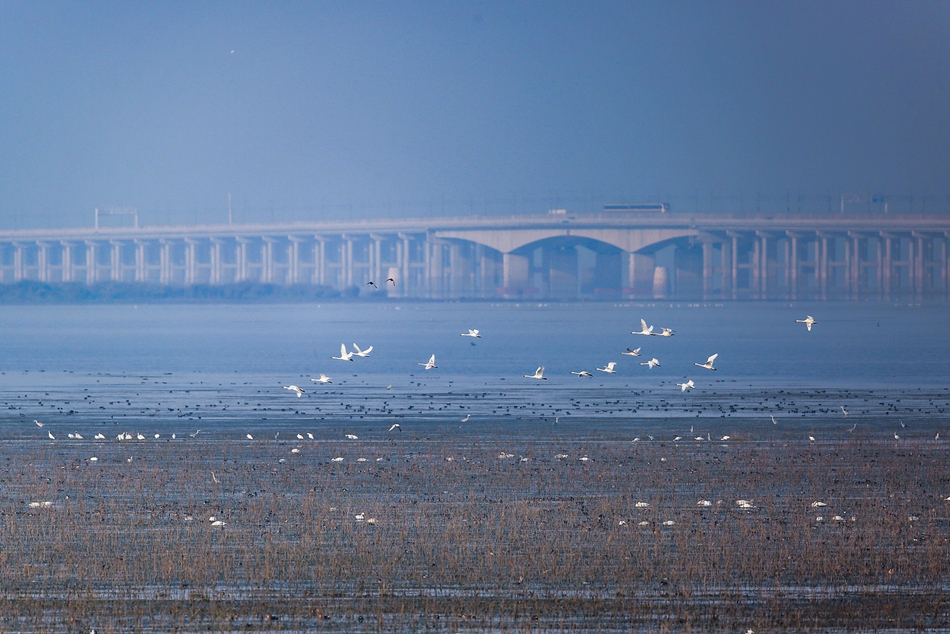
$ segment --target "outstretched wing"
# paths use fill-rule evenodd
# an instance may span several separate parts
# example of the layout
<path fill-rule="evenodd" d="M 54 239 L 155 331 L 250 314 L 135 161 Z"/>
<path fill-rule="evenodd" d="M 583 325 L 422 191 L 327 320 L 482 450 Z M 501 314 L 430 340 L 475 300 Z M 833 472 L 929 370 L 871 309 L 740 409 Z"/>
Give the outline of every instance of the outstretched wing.
<path fill-rule="evenodd" d="M 712 355 L 708 358 L 706 363 L 710 365 L 712 365 L 715 360 L 718 356 L 718 353 Z"/>
<path fill-rule="evenodd" d="M 648 331 L 648 327 L 644 319 L 641 318 L 641 325 L 643 333 Z"/>
<path fill-rule="evenodd" d="M 341 351 L 340 356 L 342 357 L 346 357 L 347 353 L 346 351 L 345 344 L 341 343 Z"/>

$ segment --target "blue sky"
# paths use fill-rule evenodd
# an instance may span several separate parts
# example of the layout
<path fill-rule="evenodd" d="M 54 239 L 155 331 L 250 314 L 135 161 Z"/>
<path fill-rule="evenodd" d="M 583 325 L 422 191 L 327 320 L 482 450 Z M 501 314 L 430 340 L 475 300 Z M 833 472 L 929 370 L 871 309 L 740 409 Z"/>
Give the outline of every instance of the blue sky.
<path fill-rule="evenodd" d="M 89 225 L 96 206 L 132 206 L 148 224 L 223 221 L 231 191 L 235 220 L 300 220 L 364 216 L 542 212 L 554 206 L 585 212 L 608 202 L 664 199 L 700 211 L 806 195 L 817 199 L 855 192 L 932 198 L 931 210 L 950 209 L 950 2 L 266 2 L 0 2 L 0 228 Z"/>

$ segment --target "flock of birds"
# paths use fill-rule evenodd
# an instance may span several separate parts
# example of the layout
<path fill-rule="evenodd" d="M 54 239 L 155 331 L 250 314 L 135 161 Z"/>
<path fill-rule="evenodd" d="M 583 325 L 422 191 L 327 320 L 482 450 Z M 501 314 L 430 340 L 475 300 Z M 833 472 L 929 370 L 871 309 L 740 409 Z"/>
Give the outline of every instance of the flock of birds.
<path fill-rule="evenodd" d="M 339 356 L 331 356 L 333 360 L 352 362 L 354 357 L 368 358 L 374 346 L 363 350 L 354 342 L 352 351 L 347 351 L 346 344 L 342 342 Z M 654 332 L 654 326 L 648 325 L 645 320 L 641 319 L 641 330 L 631 332 L 635 335 L 666 337 L 672 337 L 676 333 L 670 328 L 662 326 L 659 332 Z M 715 353 L 709 356 L 704 363 L 695 362 L 694 366 L 715 371 L 714 363 L 719 354 Z M 533 374 L 524 374 L 524 378 L 539 380 L 548 380 L 544 375 L 545 367 L 540 365 Z M 437 369 L 436 355 L 432 354 L 426 362 L 416 362 L 425 370 Z M 610 361 L 603 367 L 597 367 L 595 370 L 609 374 L 616 374 L 617 361 Z M 654 357 L 639 364 L 650 369 L 661 366 L 658 358 Z M 296 394 L 299 399 L 306 391 L 296 385 L 288 385 L 283 388 Z M 468 332 L 460 333 L 461 337 L 481 338 L 480 329 L 468 329 Z M 634 349 L 628 347 L 621 355 L 637 357 L 641 356 L 641 347 Z M 310 378 L 311 382 L 328 384 L 332 382 L 331 378 L 321 372 L 319 378 Z M 695 382 L 691 379 L 683 383 L 676 383 L 683 391 L 695 388 Z M 571 374 L 580 377 L 592 378 L 593 374 L 587 370 L 571 371 Z M 796 320 L 807 324 L 809 331 L 812 324 L 818 323 L 809 315 L 806 320 Z"/>

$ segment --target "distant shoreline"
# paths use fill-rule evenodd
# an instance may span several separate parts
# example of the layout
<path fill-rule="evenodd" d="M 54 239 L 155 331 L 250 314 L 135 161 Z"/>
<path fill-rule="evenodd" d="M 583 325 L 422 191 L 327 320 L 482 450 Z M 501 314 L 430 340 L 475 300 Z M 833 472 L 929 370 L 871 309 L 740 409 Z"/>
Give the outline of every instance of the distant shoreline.
<path fill-rule="evenodd" d="M 718 304 L 752 302 L 758 303 L 821 302 L 909 304 L 948 304 L 948 300 L 938 297 L 916 298 L 911 295 L 897 295 L 887 299 L 880 297 L 862 297 L 858 299 L 833 298 L 825 300 L 815 298 L 731 299 L 722 298 L 706 299 L 698 297 L 672 298 L 651 298 L 607 297 L 591 299 L 570 299 L 519 297 L 465 298 L 448 298 L 432 299 L 416 297 L 390 297 L 385 290 L 370 290 L 357 286 L 351 286 L 341 290 L 328 286 L 304 284 L 289 285 L 246 282 L 225 284 L 165 285 L 154 283 L 124 282 L 102 282 L 89 285 L 80 282 L 66 283 L 46 283 L 33 280 L 25 280 L 12 284 L 0 284 L 0 305 L 160 304 L 165 303 L 193 304 L 248 303 L 368 302 L 393 301 L 417 303 L 444 302 L 475 303 L 479 302 L 566 304 L 581 303 L 692 304 L 697 302 Z"/>

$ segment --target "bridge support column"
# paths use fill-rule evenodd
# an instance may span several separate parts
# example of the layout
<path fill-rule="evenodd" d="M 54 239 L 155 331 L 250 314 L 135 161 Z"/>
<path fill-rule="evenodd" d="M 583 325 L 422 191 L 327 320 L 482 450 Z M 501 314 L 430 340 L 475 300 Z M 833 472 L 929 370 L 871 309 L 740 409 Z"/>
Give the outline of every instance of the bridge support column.
<path fill-rule="evenodd" d="M 314 269 L 312 281 L 322 286 L 326 286 L 326 248 L 325 241 L 318 235 L 315 240 L 313 249 Z"/>
<path fill-rule="evenodd" d="M 300 240 L 291 236 L 287 249 L 288 269 L 286 283 L 291 284 L 296 284 L 300 283 Z"/>
<path fill-rule="evenodd" d="M 87 241 L 86 244 L 86 254 L 85 263 L 86 283 L 91 285 L 98 282 L 98 246 L 95 242 Z"/>
<path fill-rule="evenodd" d="M 262 241 L 262 264 L 261 283 L 270 284 L 274 282 L 274 240 L 263 236 Z"/>
<path fill-rule="evenodd" d="M 408 297 L 410 293 L 410 262 L 411 254 L 409 237 L 404 235 L 400 235 L 401 241 L 400 261 L 399 262 L 401 279 L 397 280 L 397 285 L 401 287 L 400 296 L 404 297 Z"/>
<path fill-rule="evenodd" d="M 644 298 L 653 296 L 655 269 L 655 256 L 652 254 L 638 253 L 634 252 L 629 254 L 628 266 L 628 275 L 630 286 L 630 290 L 633 296 Z"/>
<path fill-rule="evenodd" d="M 62 282 L 73 282 L 73 245 L 68 242 L 61 242 L 62 250 Z"/>
<path fill-rule="evenodd" d="M 789 270 L 789 282 L 788 286 L 791 299 L 797 299 L 799 292 L 799 280 L 800 276 L 799 255 L 799 244 L 797 235 L 788 235 L 790 246 L 790 257 L 788 262 Z"/>
<path fill-rule="evenodd" d="M 527 257 L 518 255 L 511 253 L 503 253 L 503 275 L 504 293 L 507 295 L 519 294 L 527 286 L 529 273 L 529 261 Z"/>
<path fill-rule="evenodd" d="M 243 282 L 247 281 L 249 277 L 248 256 L 248 240 L 241 238 L 237 238 L 236 251 L 236 282 Z"/>
<path fill-rule="evenodd" d="M 117 241 L 110 241 L 110 281 L 121 281 L 121 249 L 122 243 Z"/>
<path fill-rule="evenodd" d="M 172 277 L 172 262 L 171 243 L 167 240 L 162 239 L 160 242 L 159 267 L 159 282 L 163 285 L 167 285 L 171 283 Z"/>
<path fill-rule="evenodd" d="M 722 298 L 734 297 L 736 288 L 735 285 L 736 273 L 733 260 L 733 243 L 735 240 L 731 238 L 727 238 L 722 243 Z"/>
<path fill-rule="evenodd" d="M 135 274 L 134 278 L 136 282 L 143 283 L 147 281 L 146 252 L 147 242 L 140 240 L 135 240 Z"/>
<path fill-rule="evenodd" d="M 25 277 L 25 247 L 19 243 L 14 244 L 14 281 L 17 282 L 22 281 Z"/>
<path fill-rule="evenodd" d="M 943 288 L 945 297 L 950 299 L 950 232 L 945 232 L 943 242 Z"/>
<path fill-rule="evenodd" d="M 828 261 L 828 236 L 821 236 L 818 240 L 818 248 L 819 252 L 817 256 L 818 259 L 817 268 L 820 296 L 822 300 L 827 299 L 829 266 Z"/>
<path fill-rule="evenodd" d="M 911 242 L 913 250 L 913 286 L 915 294 L 919 297 L 923 297 L 924 291 L 925 274 L 924 267 L 924 235 L 915 234 Z"/>
<path fill-rule="evenodd" d="M 733 299 L 738 299 L 738 274 L 739 268 L 738 257 L 739 235 L 731 235 L 731 264 L 731 277 L 730 286 Z"/>
<path fill-rule="evenodd" d="M 350 287 L 354 285 L 353 265 L 353 238 L 345 238 L 343 245 L 343 252 L 342 256 L 343 262 L 343 283 L 345 288 Z"/>
<path fill-rule="evenodd" d="M 50 282 L 49 251 L 48 246 L 44 243 L 37 243 L 37 261 L 38 269 L 37 276 L 39 281 L 46 283 Z"/>
<path fill-rule="evenodd" d="M 714 243 L 707 241 L 702 242 L 703 274 L 703 299 L 709 299 L 712 297 L 714 284 L 713 276 L 714 264 Z"/>
<path fill-rule="evenodd" d="M 213 285 L 218 285 L 222 283 L 223 279 L 222 252 L 222 240 L 217 238 L 212 238 L 210 249 L 210 260 L 209 283 Z"/>
<path fill-rule="evenodd" d="M 194 285 L 197 281 L 197 262 L 196 243 L 190 239 L 185 239 L 185 258 L 184 285 Z"/>
<path fill-rule="evenodd" d="M 892 286 L 893 261 L 892 256 L 892 239 L 889 235 L 881 233 L 881 237 L 883 244 L 883 253 L 881 277 L 882 293 L 885 298 L 889 298 L 893 289 Z"/>
<path fill-rule="evenodd" d="M 445 296 L 444 281 L 443 244 L 429 240 L 426 242 L 427 262 L 426 271 L 428 298 L 441 298 Z"/>

